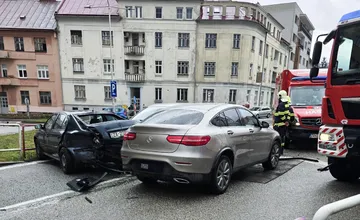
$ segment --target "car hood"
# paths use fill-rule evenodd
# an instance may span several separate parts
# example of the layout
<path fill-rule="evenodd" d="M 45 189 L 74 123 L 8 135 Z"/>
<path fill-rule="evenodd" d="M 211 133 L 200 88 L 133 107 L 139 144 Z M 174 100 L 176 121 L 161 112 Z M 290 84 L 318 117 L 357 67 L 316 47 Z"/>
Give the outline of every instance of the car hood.
<path fill-rule="evenodd" d="M 121 131 L 126 130 L 133 125 L 136 124 L 136 121 L 130 120 L 119 120 L 115 121 L 111 121 L 94 124 L 88 125 L 88 126 L 91 130 L 95 130 L 94 129 L 98 132 L 104 137 L 108 137 L 109 136 L 108 133 L 110 132 Z"/>
<path fill-rule="evenodd" d="M 310 107 L 299 107 L 293 106 L 293 110 L 296 116 L 297 115 L 299 117 L 306 117 L 304 118 L 311 117 L 321 117 L 321 111 L 322 111 L 320 106 Z"/>

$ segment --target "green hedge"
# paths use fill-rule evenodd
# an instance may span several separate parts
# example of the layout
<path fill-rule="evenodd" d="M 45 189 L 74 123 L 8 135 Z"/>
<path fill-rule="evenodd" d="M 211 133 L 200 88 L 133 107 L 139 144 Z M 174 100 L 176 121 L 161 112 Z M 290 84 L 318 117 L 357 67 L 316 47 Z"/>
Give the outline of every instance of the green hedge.
<path fill-rule="evenodd" d="M 0 119 L 26 119 L 28 118 L 26 113 L 18 113 L 14 114 L 0 114 Z M 48 118 L 53 114 L 49 113 L 30 113 L 30 118 L 33 119 L 43 119 Z"/>

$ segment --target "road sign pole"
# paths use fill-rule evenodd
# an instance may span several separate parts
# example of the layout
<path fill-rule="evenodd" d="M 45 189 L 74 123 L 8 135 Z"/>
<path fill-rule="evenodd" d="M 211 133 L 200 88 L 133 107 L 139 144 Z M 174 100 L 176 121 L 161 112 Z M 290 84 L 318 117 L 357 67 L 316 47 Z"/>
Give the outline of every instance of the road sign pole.
<path fill-rule="evenodd" d="M 108 11 L 109 27 L 109 31 L 110 45 L 109 49 L 110 55 L 110 64 L 111 78 L 111 82 L 115 81 L 114 80 L 114 66 L 112 52 L 113 41 L 112 38 L 112 32 L 111 15 L 111 9 L 109 0 L 107 0 Z M 115 110 L 115 97 L 117 96 L 112 96 L 112 106 L 114 112 Z M 116 83 L 115 84 L 116 86 Z M 112 88 L 111 89 L 112 91 Z"/>

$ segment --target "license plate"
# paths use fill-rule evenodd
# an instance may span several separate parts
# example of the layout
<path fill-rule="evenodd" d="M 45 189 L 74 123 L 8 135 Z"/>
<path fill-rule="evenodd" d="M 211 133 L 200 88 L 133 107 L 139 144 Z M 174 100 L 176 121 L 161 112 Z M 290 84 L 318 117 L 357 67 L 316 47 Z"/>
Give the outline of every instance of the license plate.
<path fill-rule="evenodd" d="M 318 134 L 311 134 L 309 138 L 318 138 Z"/>
<path fill-rule="evenodd" d="M 119 132 L 121 131 L 117 132 L 110 133 L 110 137 L 113 138 L 119 138 L 123 136 L 124 132 Z"/>
<path fill-rule="evenodd" d="M 141 163 L 140 168 L 143 169 L 148 170 L 149 169 L 149 165 L 147 164 L 145 164 Z"/>

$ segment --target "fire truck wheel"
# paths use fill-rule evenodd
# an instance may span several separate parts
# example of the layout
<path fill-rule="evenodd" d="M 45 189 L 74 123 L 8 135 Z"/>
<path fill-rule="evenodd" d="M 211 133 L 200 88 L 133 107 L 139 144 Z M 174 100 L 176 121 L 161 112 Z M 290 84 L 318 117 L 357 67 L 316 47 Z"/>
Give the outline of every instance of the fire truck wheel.
<path fill-rule="evenodd" d="M 336 158 L 328 157 L 328 164 L 332 164 L 329 168 L 331 175 L 335 178 L 340 181 L 346 181 L 348 182 L 357 180 L 360 176 L 356 164 L 352 163 L 345 159 Z"/>

